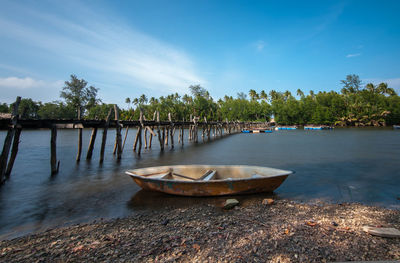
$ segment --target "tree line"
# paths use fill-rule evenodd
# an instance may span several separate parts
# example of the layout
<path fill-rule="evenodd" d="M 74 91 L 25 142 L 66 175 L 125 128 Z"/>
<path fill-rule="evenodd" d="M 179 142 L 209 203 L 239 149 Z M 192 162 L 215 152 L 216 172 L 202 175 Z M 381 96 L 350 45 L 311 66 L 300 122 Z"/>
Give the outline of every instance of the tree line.
<path fill-rule="evenodd" d="M 166 120 L 170 112 L 174 120 L 189 120 L 190 116 L 198 116 L 203 120 L 205 116 L 210 121 L 238 120 L 243 121 L 274 121 L 281 125 L 321 124 L 347 126 L 382 126 L 400 123 L 400 98 L 393 89 L 383 82 L 378 85 L 370 83 L 363 85 L 358 75 L 347 75 L 345 79 L 340 81 L 343 87 L 340 92 L 332 91 L 321 91 L 317 93 L 311 91 L 307 94 L 298 89 L 295 95 L 289 91 L 281 92 L 274 90 L 257 92 L 253 89 L 249 90 L 248 95 L 242 92 L 233 97 L 227 95 L 217 100 L 213 99 L 207 90 L 199 85 L 193 85 L 189 87 L 190 93 L 182 96 L 177 93 L 157 98 L 153 97 L 149 98 L 144 94 L 137 98 L 125 98 L 126 109 L 122 109 L 120 115 L 123 120 L 137 120 L 141 110 L 147 120 L 152 120 L 154 111 L 159 111 L 161 120 Z M 46 103 L 38 102 L 29 99 L 22 99 L 19 108 L 20 117 L 27 119 L 73 119 L 78 117 L 88 119 L 105 119 L 109 110 L 114 105 L 103 103 L 97 96 L 98 89 L 90 85 L 84 80 L 71 75 L 71 79 L 66 82 L 60 93 L 60 100 Z M 13 106 L 5 103 L 0 103 L 0 112 L 10 112 Z"/>

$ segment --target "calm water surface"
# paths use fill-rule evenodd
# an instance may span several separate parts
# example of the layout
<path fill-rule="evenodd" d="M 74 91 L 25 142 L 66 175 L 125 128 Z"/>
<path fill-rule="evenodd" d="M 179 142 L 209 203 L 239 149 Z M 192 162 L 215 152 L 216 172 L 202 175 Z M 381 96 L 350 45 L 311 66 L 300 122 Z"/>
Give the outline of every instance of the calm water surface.
<path fill-rule="evenodd" d="M 335 202 L 359 202 L 400 209 L 400 201 L 396 199 L 400 194 L 400 131 L 381 128 L 339 128 L 332 131 L 277 131 L 271 134 L 238 134 L 222 138 L 209 143 L 192 144 L 186 142 L 184 147 L 179 146 L 160 154 L 157 137 L 153 142 L 152 150 L 144 150 L 140 158 L 133 152 L 132 147 L 135 131 L 130 131 L 121 162 L 117 162 L 112 154 L 114 131 L 110 131 L 103 166 L 98 164 L 101 130 L 98 134 L 98 138 L 92 160 L 87 163 L 84 150 L 80 164 L 75 163 L 77 136 L 77 130 L 59 130 L 57 141 L 58 146 L 57 153 L 61 162 L 59 175 L 50 176 L 49 154 L 50 131 L 22 131 L 20 150 L 10 180 L 0 188 L 0 238 L 9 238 L 60 225 L 90 221 L 99 218 L 121 217 L 149 209 L 157 209 L 164 206 L 189 206 L 198 203 L 212 203 L 221 202 L 222 198 L 195 198 L 177 197 L 140 191 L 139 187 L 124 173 L 125 170 L 140 167 L 176 164 L 239 164 L 267 166 L 297 171 L 295 175 L 289 177 L 275 193 L 277 197 L 303 201 L 325 200 Z M 90 135 L 90 130 L 84 130 L 84 149 L 86 149 Z M 244 202 L 249 199 L 262 198 L 262 195 L 238 197 Z M 0 141 L 3 142 L 5 133 L 0 131 Z"/>

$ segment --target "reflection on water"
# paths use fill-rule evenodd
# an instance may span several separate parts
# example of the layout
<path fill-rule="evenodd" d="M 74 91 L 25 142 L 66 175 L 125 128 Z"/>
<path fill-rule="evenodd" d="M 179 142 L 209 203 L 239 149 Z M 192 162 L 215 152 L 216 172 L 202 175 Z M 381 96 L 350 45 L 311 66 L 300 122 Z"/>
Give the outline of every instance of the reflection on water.
<path fill-rule="evenodd" d="M 124 174 L 124 170 L 150 166 L 185 164 L 239 164 L 267 166 L 296 171 L 294 175 L 290 176 L 275 193 L 280 198 L 288 198 L 301 201 L 322 200 L 339 202 L 353 201 L 399 208 L 400 202 L 396 199 L 400 194 L 400 185 L 398 164 L 400 163 L 400 132 L 391 129 L 365 128 L 344 128 L 331 131 L 279 131 L 269 134 L 236 134 L 210 143 L 200 144 L 185 143 L 183 148 L 178 144 L 173 150 L 168 149 L 162 154 L 159 150 L 158 140 L 153 140 L 152 150 L 143 150 L 140 157 L 133 152 L 132 148 L 135 132 L 130 130 L 125 147 L 122 160 L 117 162 L 112 154 L 114 139 L 114 131 L 110 131 L 106 149 L 105 161 L 100 167 L 98 160 L 101 140 L 97 140 L 92 161 L 82 160 L 79 164 L 75 163 L 77 136 L 77 130 L 60 130 L 57 139 L 57 156 L 61 162 L 59 175 L 50 176 L 50 132 L 46 130 L 22 132 L 20 150 L 10 180 L 0 188 L 0 234 L 3 238 L 12 237 L 59 225 L 83 222 L 99 218 L 123 217 L 139 211 L 169 206 L 185 207 L 201 203 L 219 205 L 227 198 L 191 198 L 170 196 L 164 194 L 141 191 L 131 179 Z M 258 201 L 266 195 L 239 196 L 241 203 Z M 84 130 L 83 150 L 87 148 L 91 130 Z M 0 141 L 3 142 L 5 133 L 0 131 Z"/>

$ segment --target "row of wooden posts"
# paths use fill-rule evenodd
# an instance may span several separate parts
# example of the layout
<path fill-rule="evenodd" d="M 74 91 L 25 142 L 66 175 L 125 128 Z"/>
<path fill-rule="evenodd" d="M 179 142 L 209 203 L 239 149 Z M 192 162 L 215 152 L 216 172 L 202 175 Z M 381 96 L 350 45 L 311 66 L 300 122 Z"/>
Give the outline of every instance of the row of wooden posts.
<path fill-rule="evenodd" d="M 63 120 L 18 120 L 18 108 L 21 98 L 19 96 L 13 106 L 12 113 L 0 158 L 0 182 L 4 182 L 10 176 L 18 151 L 22 128 L 28 127 L 43 128 L 50 128 L 51 132 L 50 147 L 50 155 L 51 175 L 58 174 L 60 162 L 57 158 L 56 144 L 57 138 L 57 129 L 62 128 L 78 128 L 78 149 L 76 159 L 77 163 L 81 160 L 82 150 L 82 136 L 84 127 L 91 127 L 92 130 L 88 148 L 85 159 L 90 160 L 92 156 L 98 129 L 103 128 L 99 162 L 103 163 L 108 130 L 111 127 L 115 127 L 116 133 L 113 154 L 117 156 L 117 160 L 121 159 L 128 133 L 130 127 L 138 127 L 133 146 L 133 150 L 140 156 L 142 148 L 142 137 L 144 137 L 144 148 L 149 150 L 152 146 L 153 137 L 158 137 L 158 141 L 160 145 L 160 150 L 164 151 L 165 146 L 175 148 L 174 139 L 176 130 L 179 130 L 178 140 L 178 144 L 184 145 L 184 135 L 185 127 L 188 127 L 188 140 L 197 143 L 199 136 L 199 126 L 201 130 L 202 141 L 239 132 L 243 129 L 263 125 L 259 123 L 229 122 L 208 122 L 205 117 L 203 122 L 199 122 L 200 117 L 194 117 L 190 116 L 190 121 L 186 122 L 185 121 L 173 122 L 170 112 L 168 115 L 168 122 L 161 122 L 159 112 L 154 112 L 152 121 L 147 121 L 141 111 L 139 122 L 131 121 L 120 121 L 119 114 L 119 110 L 117 105 L 110 109 L 105 122 L 100 120 L 93 120 L 87 121 L 78 119 L 70 122 Z M 125 126 L 125 135 L 123 141 L 121 131 Z M 114 111 L 114 121 L 111 120 Z"/>

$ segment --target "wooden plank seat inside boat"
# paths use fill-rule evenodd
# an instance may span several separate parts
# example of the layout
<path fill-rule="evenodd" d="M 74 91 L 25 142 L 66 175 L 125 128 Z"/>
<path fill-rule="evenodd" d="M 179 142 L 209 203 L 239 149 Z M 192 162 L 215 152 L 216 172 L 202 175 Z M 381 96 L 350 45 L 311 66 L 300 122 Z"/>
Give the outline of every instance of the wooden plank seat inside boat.
<path fill-rule="evenodd" d="M 217 171 L 213 170 L 208 170 L 199 178 L 194 178 L 176 173 L 171 170 L 167 171 L 166 171 L 158 173 L 154 173 L 145 175 L 147 177 L 157 179 L 172 179 L 170 180 L 176 179 L 185 180 L 208 181 L 216 179 Z"/>

